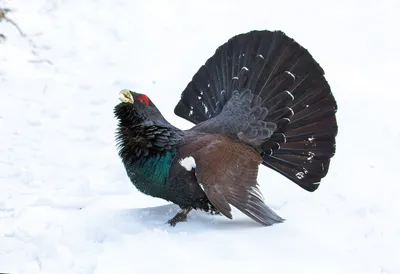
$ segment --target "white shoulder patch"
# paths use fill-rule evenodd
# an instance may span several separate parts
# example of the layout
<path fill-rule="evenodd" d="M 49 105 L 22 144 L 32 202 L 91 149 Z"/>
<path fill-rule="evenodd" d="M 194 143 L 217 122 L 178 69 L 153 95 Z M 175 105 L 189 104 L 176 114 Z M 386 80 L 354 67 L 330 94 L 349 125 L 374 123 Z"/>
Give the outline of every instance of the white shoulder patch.
<path fill-rule="evenodd" d="M 183 159 L 180 159 L 179 161 L 180 165 L 186 169 L 188 171 L 189 171 L 196 168 L 196 164 L 195 159 L 191 156 L 187 157 Z"/>

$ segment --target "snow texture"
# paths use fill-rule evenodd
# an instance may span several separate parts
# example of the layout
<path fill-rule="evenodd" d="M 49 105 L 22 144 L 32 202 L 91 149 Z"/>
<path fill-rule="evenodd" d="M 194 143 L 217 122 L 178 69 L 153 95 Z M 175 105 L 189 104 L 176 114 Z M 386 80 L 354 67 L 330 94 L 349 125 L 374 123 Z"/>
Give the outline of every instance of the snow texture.
<path fill-rule="evenodd" d="M 0 6 L 14 9 L 7 15 L 17 23 L 26 36 L 22 37 L 13 24 L 0 21 L 0 32 L 8 38 L 0 43 L 0 272 L 12 273 L 81 274 L 138 273 L 221 273 L 400 274 L 400 223 L 398 155 L 400 151 L 400 132 L 398 120 L 399 84 L 398 80 L 399 48 L 398 31 L 400 2 L 396 0 L 370 1 L 357 0 L 319 1 L 251 1 L 222 0 L 184 1 L 36 0 L 0 1 Z M 201 212 L 190 212 L 188 221 L 173 228 L 166 223 L 180 208 L 164 201 L 143 195 L 132 186 L 117 155 L 114 140 L 116 123 L 112 111 L 121 89 L 128 88 L 148 95 L 170 122 L 185 129 L 191 124 L 173 115 L 173 108 L 190 79 L 200 66 L 214 53 L 216 48 L 233 36 L 253 29 L 282 30 L 306 47 L 323 67 L 339 104 L 337 152 L 331 164 L 329 173 L 315 193 L 308 193 L 275 172 L 263 166 L 259 175 L 260 188 L 267 202 L 287 222 L 270 227 L 261 227 L 235 209 L 233 220 Z"/>

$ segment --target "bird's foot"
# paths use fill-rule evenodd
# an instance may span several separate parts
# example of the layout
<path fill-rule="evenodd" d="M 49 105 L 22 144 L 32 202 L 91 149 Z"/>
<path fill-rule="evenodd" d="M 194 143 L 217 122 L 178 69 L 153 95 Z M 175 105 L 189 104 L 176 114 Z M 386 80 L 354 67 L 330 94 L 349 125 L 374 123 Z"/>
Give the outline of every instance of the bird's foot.
<path fill-rule="evenodd" d="M 172 219 L 168 220 L 168 223 L 172 226 L 174 227 L 177 223 L 186 221 L 187 219 L 187 217 L 188 213 L 193 209 L 191 207 L 183 209 L 176 214 Z"/>
<path fill-rule="evenodd" d="M 209 210 L 211 215 L 221 215 L 221 213 L 217 210 L 219 209 L 215 208 L 212 204 L 209 204 Z"/>
<path fill-rule="evenodd" d="M 213 215 L 221 215 L 221 213 L 217 210 L 212 209 L 211 211 L 210 209 L 210 214 Z"/>

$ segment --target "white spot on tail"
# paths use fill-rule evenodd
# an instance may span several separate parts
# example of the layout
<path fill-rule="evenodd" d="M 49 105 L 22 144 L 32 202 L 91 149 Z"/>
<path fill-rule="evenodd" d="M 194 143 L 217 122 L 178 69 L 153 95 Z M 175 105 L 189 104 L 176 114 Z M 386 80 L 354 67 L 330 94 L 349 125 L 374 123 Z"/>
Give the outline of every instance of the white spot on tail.
<path fill-rule="evenodd" d="M 308 155 L 310 156 L 306 159 L 309 161 L 310 161 L 314 158 L 315 154 L 313 152 L 309 152 Z"/>
<path fill-rule="evenodd" d="M 282 142 L 286 143 L 287 139 L 285 134 L 282 134 L 282 135 L 284 139 L 284 141 Z"/>
<path fill-rule="evenodd" d="M 285 71 L 286 73 L 290 75 L 293 79 L 294 81 L 296 79 L 295 75 L 289 71 Z"/>
<path fill-rule="evenodd" d="M 204 102 L 202 102 L 202 105 L 206 114 L 208 113 L 208 108 Z"/>
<path fill-rule="evenodd" d="M 264 56 L 260 54 L 259 54 L 255 57 L 259 57 L 263 59 L 264 60 L 265 60 Z"/>
<path fill-rule="evenodd" d="M 190 157 L 187 157 L 183 159 L 179 160 L 180 165 L 186 169 L 188 171 L 189 171 L 196 168 L 196 165 L 195 160 L 192 156 L 188 156 Z"/>
<path fill-rule="evenodd" d="M 292 101 L 295 99 L 293 95 L 290 91 L 286 90 L 285 92 L 292 98 Z"/>
<path fill-rule="evenodd" d="M 248 68 L 244 66 L 244 67 L 241 68 L 241 70 L 244 70 L 249 71 L 249 69 Z"/>
<path fill-rule="evenodd" d="M 306 176 L 305 175 L 303 172 L 299 172 L 295 174 L 296 177 L 301 180 L 302 179 Z"/>

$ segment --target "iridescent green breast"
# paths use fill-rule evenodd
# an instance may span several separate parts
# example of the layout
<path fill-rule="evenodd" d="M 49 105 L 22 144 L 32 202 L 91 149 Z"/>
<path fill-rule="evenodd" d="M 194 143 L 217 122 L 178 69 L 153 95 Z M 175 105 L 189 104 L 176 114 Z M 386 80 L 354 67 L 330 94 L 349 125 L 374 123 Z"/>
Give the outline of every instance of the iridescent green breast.
<path fill-rule="evenodd" d="M 171 164 L 176 154 L 176 149 L 173 149 L 162 154 L 158 154 L 153 156 L 149 156 L 143 157 L 137 160 L 131 164 L 125 164 L 125 166 L 127 173 L 131 180 L 138 190 L 148 195 L 155 196 L 159 197 L 164 195 L 167 190 L 167 181 Z"/>

